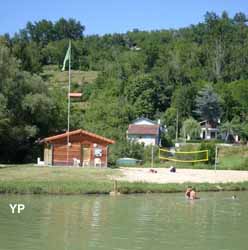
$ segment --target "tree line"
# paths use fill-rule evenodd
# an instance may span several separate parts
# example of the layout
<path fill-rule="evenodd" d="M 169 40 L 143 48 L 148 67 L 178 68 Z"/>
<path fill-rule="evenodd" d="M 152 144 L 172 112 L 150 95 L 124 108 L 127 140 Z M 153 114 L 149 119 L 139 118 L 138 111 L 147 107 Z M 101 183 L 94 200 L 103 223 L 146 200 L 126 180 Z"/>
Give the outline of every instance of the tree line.
<path fill-rule="evenodd" d="M 180 131 L 187 127 L 184 121 L 188 119 L 195 120 L 203 120 L 209 113 L 200 111 L 202 106 L 211 107 L 215 110 L 210 119 L 220 118 L 223 129 L 236 131 L 245 142 L 248 138 L 248 33 L 247 18 L 244 13 L 238 13 L 231 17 L 225 12 L 220 15 L 207 11 L 202 22 L 185 28 L 164 30 L 144 31 L 136 29 L 123 34 L 114 34 L 83 36 L 85 26 L 73 19 L 67 19 L 62 18 L 55 22 L 44 20 L 32 23 L 28 22 L 25 28 L 19 31 L 13 36 L 6 34 L 0 37 L 0 116 L 0 157 L 1 161 L 9 160 L 8 152 L 12 152 L 13 161 L 27 161 L 37 155 L 37 148 L 33 146 L 37 138 L 53 133 L 64 131 L 66 127 L 66 95 L 61 88 L 52 88 L 48 81 L 42 78 L 42 72 L 45 65 L 57 65 L 59 70 L 62 64 L 68 44 L 68 39 L 72 40 L 72 69 L 77 70 L 91 70 L 98 71 L 98 76 L 94 83 L 82 86 L 85 96 L 84 100 L 86 108 L 74 107 L 72 119 L 73 128 L 80 127 L 118 140 L 119 145 L 125 144 L 125 133 L 128 125 L 133 119 L 142 116 L 155 120 L 160 118 L 167 127 L 168 131 L 164 138 L 165 144 L 175 137 L 175 121 L 178 112 Z M 213 97 L 212 104 L 208 101 L 208 96 Z"/>

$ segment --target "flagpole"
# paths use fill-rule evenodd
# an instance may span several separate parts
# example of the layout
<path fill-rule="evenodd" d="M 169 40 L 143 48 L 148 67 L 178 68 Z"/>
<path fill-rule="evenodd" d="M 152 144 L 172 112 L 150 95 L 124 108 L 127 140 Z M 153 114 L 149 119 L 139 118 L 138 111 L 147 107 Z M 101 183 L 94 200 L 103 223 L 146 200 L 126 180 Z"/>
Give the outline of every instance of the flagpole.
<path fill-rule="evenodd" d="M 69 136 L 70 130 L 70 96 L 71 80 L 71 40 L 69 40 L 69 49 L 70 47 L 69 56 L 69 64 L 68 79 L 69 77 L 68 84 L 68 109 L 67 126 L 67 165 L 69 165 L 69 155 L 70 139 L 70 134 Z"/>

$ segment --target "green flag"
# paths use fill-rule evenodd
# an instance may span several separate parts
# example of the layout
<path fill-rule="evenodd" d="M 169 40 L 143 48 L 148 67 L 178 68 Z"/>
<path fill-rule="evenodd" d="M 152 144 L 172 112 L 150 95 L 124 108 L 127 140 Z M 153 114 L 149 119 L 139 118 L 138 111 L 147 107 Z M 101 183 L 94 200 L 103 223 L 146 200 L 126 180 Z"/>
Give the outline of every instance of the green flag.
<path fill-rule="evenodd" d="M 68 48 L 64 59 L 62 71 L 66 70 L 65 69 L 66 63 L 70 58 L 71 48 L 71 42 L 69 42 L 69 47 Z"/>

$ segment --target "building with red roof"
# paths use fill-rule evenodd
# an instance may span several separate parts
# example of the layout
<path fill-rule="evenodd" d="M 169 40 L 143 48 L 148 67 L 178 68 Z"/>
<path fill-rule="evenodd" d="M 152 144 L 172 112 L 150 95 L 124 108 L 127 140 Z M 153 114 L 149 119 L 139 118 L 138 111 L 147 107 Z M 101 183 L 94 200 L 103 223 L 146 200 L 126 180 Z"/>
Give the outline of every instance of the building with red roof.
<path fill-rule="evenodd" d="M 162 129 L 159 120 L 158 123 L 146 118 L 139 118 L 132 122 L 134 123 L 129 125 L 127 132 L 127 139 L 131 141 L 136 141 L 134 142 L 142 143 L 145 145 L 160 145 L 161 143 L 161 133 Z"/>

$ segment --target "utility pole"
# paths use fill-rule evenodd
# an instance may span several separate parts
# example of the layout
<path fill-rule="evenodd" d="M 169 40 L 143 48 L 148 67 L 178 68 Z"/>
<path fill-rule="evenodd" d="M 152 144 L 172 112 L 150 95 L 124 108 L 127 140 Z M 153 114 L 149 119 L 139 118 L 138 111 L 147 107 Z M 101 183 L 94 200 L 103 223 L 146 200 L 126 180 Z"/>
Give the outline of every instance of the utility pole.
<path fill-rule="evenodd" d="M 218 148 L 216 145 L 215 150 L 215 172 L 217 168 L 218 154 Z"/>
<path fill-rule="evenodd" d="M 153 169 L 154 163 L 154 148 L 152 144 L 151 153 L 151 166 Z"/>
<path fill-rule="evenodd" d="M 179 113 L 178 115 L 178 110 L 177 108 L 176 122 L 176 142 L 178 142 L 178 119 Z"/>

